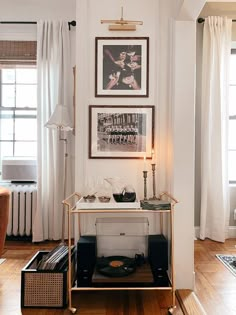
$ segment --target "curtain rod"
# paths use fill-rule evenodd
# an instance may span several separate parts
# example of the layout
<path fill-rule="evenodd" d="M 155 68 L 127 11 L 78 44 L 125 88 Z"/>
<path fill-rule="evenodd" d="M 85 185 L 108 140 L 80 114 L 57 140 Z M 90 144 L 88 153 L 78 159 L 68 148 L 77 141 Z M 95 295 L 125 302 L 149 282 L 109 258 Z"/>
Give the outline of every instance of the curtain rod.
<path fill-rule="evenodd" d="M 205 18 L 201 18 L 201 17 L 197 19 L 197 22 L 200 23 L 204 23 L 205 22 Z M 232 22 L 236 22 L 235 18 L 234 20 L 233 18 Z"/>
<path fill-rule="evenodd" d="M 37 24 L 37 22 L 35 21 L 0 21 L 0 24 Z M 70 21 L 72 22 L 68 22 L 69 30 L 71 29 L 71 26 L 76 26 L 76 21 L 74 20 Z"/>

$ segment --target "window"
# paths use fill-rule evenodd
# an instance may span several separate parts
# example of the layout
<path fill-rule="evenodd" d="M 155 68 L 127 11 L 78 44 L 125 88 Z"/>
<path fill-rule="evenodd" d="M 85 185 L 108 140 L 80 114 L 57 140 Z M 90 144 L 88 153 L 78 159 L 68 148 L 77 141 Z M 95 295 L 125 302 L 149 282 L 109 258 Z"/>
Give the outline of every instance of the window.
<path fill-rule="evenodd" d="M 230 76 L 229 97 L 229 135 L 228 139 L 229 147 L 228 157 L 229 173 L 229 179 L 230 183 L 236 183 L 236 49 L 232 49 L 231 51 L 230 70 Z"/>
<path fill-rule="evenodd" d="M 26 157 L 31 156 L 36 156 L 37 142 L 37 69 L 33 66 L 13 66 L 0 69 L 0 155 L 1 161 L 4 156 L 22 156 Z"/>

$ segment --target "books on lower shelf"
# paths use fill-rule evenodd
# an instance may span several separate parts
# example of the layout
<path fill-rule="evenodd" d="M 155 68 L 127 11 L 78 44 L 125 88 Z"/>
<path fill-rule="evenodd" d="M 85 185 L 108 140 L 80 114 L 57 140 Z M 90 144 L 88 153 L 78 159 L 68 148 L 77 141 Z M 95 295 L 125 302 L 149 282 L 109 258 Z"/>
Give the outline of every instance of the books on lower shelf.
<path fill-rule="evenodd" d="M 142 209 L 151 210 L 170 210 L 171 208 L 171 203 L 167 201 L 159 200 L 141 200 L 140 202 Z"/>
<path fill-rule="evenodd" d="M 63 269 L 67 266 L 68 262 L 68 246 L 63 244 L 60 244 L 57 246 L 47 254 L 43 256 L 43 257 L 39 262 L 37 268 L 37 270 L 54 270 L 58 271 Z M 72 250 L 72 254 L 75 249 L 74 245 L 71 249 Z"/>

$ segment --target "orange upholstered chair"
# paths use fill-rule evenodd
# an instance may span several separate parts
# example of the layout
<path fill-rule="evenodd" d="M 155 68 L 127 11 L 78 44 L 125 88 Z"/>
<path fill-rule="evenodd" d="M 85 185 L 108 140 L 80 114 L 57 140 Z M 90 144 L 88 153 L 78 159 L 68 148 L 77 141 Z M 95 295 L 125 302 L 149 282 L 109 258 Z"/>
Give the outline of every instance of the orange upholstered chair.
<path fill-rule="evenodd" d="M 1 187 L 0 188 L 0 257 L 1 257 L 4 247 L 8 222 L 9 212 L 10 196 L 10 192 L 8 189 Z"/>

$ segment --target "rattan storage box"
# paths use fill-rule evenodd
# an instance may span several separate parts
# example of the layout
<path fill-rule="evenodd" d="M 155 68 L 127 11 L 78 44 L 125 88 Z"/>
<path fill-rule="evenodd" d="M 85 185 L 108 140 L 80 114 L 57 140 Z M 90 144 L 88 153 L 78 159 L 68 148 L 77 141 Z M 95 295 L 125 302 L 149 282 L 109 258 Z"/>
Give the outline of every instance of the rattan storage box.
<path fill-rule="evenodd" d="M 36 268 L 38 263 L 44 255 L 48 253 L 48 251 L 39 251 L 29 262 L 21 271 L 21 307 L 38 308 L 65 308 L 67 305 L 68 296 L 67 292 L 67 288 L 68 268 L 62 271 L 58 271 L 44 270 L 37 271 Z M 73 255 L 72 262 L 72 270 L 74 269 L 75 265 L 74 259 L 76 255 Z M 73 271 L 72 273 L 72 280 L 73 278 Z"/>

